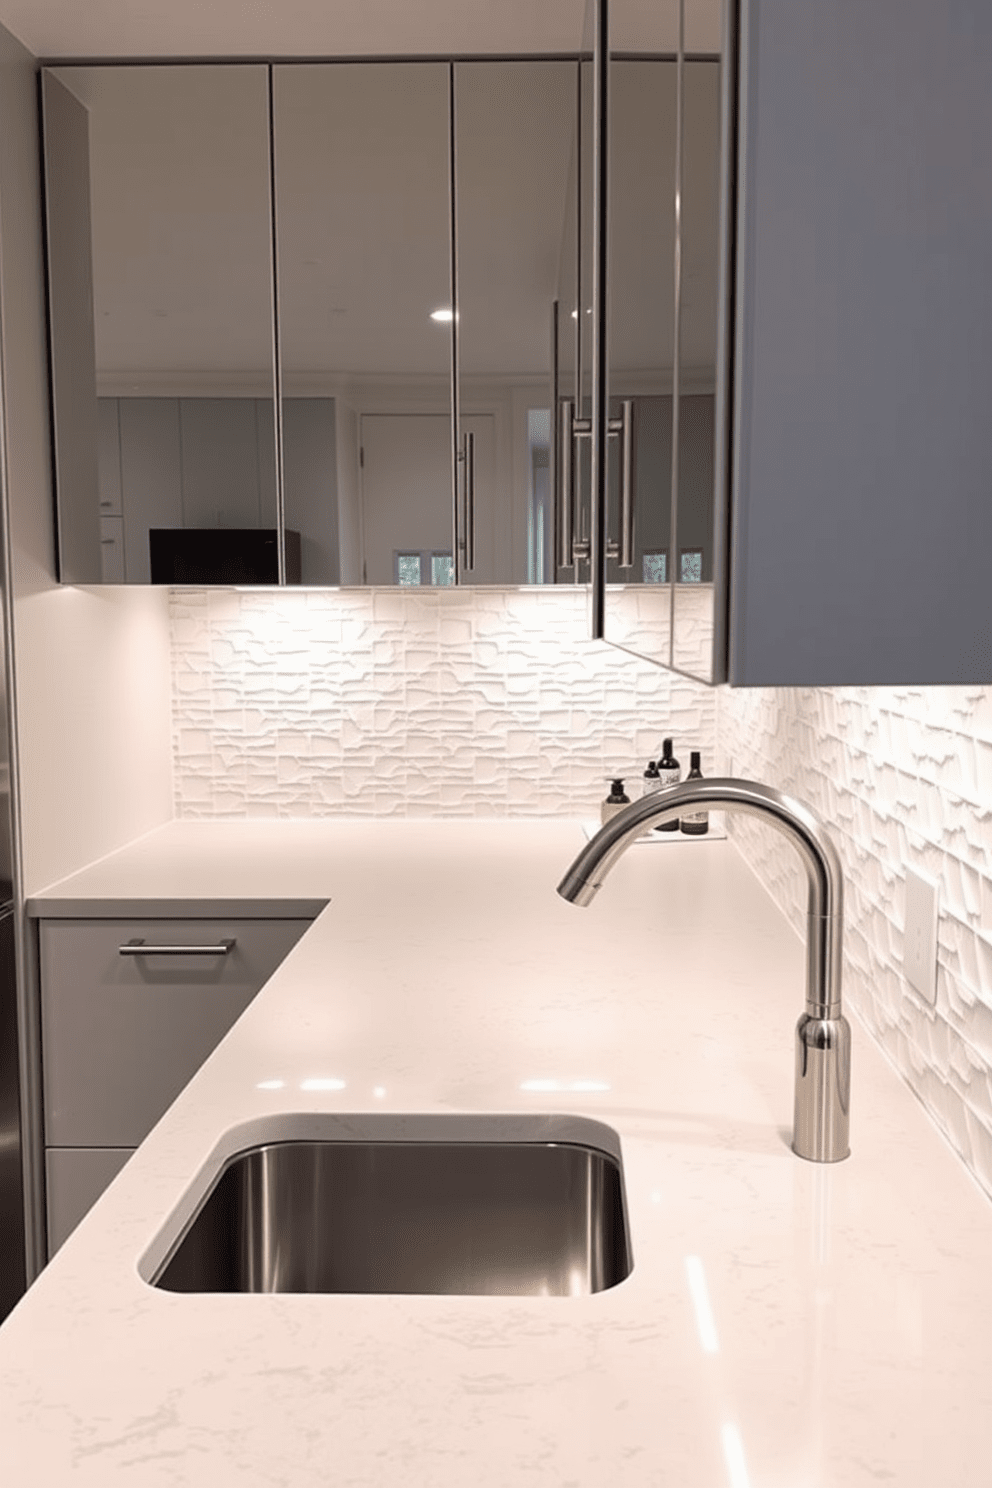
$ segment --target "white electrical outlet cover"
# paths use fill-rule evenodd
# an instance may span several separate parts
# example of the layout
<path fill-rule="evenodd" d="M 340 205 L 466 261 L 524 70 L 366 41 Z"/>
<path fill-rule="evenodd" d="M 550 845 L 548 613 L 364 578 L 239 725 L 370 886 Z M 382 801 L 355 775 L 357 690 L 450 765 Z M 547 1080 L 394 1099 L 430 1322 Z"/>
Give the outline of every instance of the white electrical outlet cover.
<path fill-rule="evenodd" d="M 932 1006 L 936 1003 L 937 942 L 939 910 L 939 884 L 926 875 L 907 868 L 905 875 L 904 971 L 907 979 L 917 992 Z"/>

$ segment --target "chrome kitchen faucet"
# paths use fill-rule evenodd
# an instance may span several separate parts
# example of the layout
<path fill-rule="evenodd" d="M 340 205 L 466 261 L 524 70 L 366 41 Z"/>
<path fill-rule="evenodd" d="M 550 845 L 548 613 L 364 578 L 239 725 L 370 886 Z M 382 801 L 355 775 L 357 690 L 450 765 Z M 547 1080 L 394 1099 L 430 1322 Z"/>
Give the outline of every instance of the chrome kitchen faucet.
<path fill-rule="evenodd" d="M 840 859 L 820 820 L 805 806 L 765 785 L 732 778 L 691 780 L 649 795 L 620 810 L 577 855 L 558 887 L 558 893 L 569 902 L 587 907 L 617 860 L 647 829 L 706 806 L 757 817 L 782 832 L 797 850 L 806 870 L 808 882 L 807 967 L 806 1009 L 796 1027 L 796 1081 L 792 1150 L 800 1157 L 815 1162 L 835 1162 L 849 1156 L 850 1027 L 841 1010 L 843 888 Z"/>

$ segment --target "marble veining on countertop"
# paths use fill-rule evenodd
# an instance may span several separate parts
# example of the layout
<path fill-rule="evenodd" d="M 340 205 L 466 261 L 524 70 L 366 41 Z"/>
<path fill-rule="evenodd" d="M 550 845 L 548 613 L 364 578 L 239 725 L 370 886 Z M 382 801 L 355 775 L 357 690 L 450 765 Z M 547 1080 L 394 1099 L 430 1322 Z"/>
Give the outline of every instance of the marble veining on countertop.
<path fill-rule="evenodd" d="M 384 1485 L 431 1488 L 540 1483 L 587 1488 L 864 1488 L 974 1485 L 986 1471 L 985 1413 L 992 1404 L 992 1208 L 858 1025 L 854 1029 L 851 1159 L 830 1167 L 804 1163 L 791 1154 L 793 1027 L 803 1005 L 804 949 L 728 841 L 630 850 L 587 911 L 563 904 L 554 886 L 584 838 L 577 821 L 176 822 L 34 898 L 92 911 L 102 903 L 292 900 L 326 903 L 313 925 L 0 1330 L 0 1424 L 5 1480 L 57 1485 Z M 365 1114 L 558 1113 L 603 1121 L 620 1139 L 635 1268 L 618 1287 L 589 1297 L 178 1296 L 148 1288 L 137 1267 L 231 1127 L 280 1115 L 318 1119 Z"/>

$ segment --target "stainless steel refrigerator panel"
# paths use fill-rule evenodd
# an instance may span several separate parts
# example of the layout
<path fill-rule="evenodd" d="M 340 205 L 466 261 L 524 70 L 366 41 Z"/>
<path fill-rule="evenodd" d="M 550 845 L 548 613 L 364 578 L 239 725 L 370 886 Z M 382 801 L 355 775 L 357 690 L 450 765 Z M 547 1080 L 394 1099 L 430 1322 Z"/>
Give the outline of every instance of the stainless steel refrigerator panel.
<path fill-rule="evenodd" d="M 24 1220 L 22 1184 L 16 988 L 13 911 L 8 909 L 0 915 L 0 1321 L 6 1316 L 23 1293 L 26 1284 Z"/>

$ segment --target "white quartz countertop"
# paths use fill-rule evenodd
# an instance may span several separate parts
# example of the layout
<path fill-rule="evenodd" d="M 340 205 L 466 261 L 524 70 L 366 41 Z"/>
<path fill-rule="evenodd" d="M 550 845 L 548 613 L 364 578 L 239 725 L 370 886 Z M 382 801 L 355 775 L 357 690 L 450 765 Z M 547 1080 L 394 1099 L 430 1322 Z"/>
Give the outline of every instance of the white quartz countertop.
<path fill-rule="evenodd" d="M 529 1483 L 565 1488 L 934 1488 L 987 1482 L 986 1413 L 992 1406 L 992 1208 L 855 1022 L 851 1159 L 830 1167 L 804 1163 L 790 1153 L 794 1025 L 803 1005 L 804 949 L 728 841 L 636 845 L 618 865 L 592 907 L 581 911 L 558 899 L 554 886 L 584 839 L 577 821 L 341 821 L 172 824 L 33 899 L 35 913 L 149 913 L 171 904 L 327 907 L 0 1330 L 0 1475 L 4 1483 L 142 1488 L 164 1485 L 400 1485 L 404 1488 L 500 1488 Z M 181 1296 L 149 1288 L 137 1269 L 235 1126 L 261 1131 L 273 1117 L 319 1124 L 370 1114 L 557 1113 L 602 1121 L 620 1137 L 634 1269 L 621 1285 L 593 1296 L 560 1298 L 318 1295 Z M 704 1277 L 714 1336 L 702 1326 L 689 1275 Z"/>

